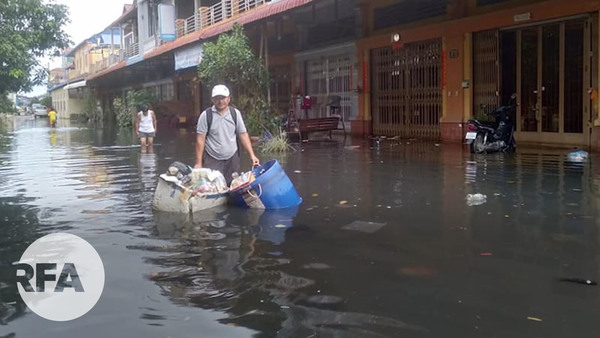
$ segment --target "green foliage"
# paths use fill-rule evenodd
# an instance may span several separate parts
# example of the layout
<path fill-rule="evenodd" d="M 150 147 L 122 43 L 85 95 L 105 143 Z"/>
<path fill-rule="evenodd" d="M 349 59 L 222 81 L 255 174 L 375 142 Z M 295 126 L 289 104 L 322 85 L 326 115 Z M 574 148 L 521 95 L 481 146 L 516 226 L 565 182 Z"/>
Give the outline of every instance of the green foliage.
<path fill-rule="evenodd" d="M 241 111 L 246 112 L 244 120 L 246 127 L 251 135 L 259 135 L 268 130 L 271 133 L 275 133 L 279 127 L 279 118 L 270 113 L 269 107 L 263 98 L 253 97 L 246 95 L 241 95 L 238 100 Z"/>
<path fill-rule="evenodd" d="M 12 101 L 5 95 L 0 94 L 0 113 L 11 114 L 16 114 L 17 110 Z"/>
<path fill-rule="evenodd" d="M 139 106 L 143 104 L 154 104 L 156 100 L 153 94 L 145 90 L 141 90 L 137 91 L 132 91 L 128 92 L 124 103 L 121 98 L 115 98 L 113 101 L 113 108 L 116 113 L 118 126 L 122 128 L 131 128 L 133 125 L 135 115 L 139 110 Z"/>
<path fill-rule="evenodd" d="M 276 135 L 269 139 L 263 141 L 261 145 L 261 149 L 263 153 L 284 153 L 290 150 L 294 150 L 294 148 L 288 143 L 288 139 L 286 133 L 279 129 L 279 131 Z"/>
<path fill-rule="evenodd" d="M 93 94 L 88 93 L 85 97 L 83 103 L 83 113 L 89 123 L 96 124 L 101 122 L 102 116 L 100 112 L 97 107 L 97 100 Z"/>
<path fill-rule="evenodd" d="M 52 97 L 50 96 L 46 96 L 40 100 L 40 103 L 45 106 L 48 107 L 53 107 Z"/>
<path fill-rule="evenodd" d="M 234 90 L 233 96 L 237 106 L 245 115 L 245 121 L 250 134 L 257 135 L 270 125 L 269 111 L 266 96 L 269 80 L 268 72 L 263 61 L 255 55 L 241 25 L 235 23 L 230 33 L 221 35 L 216 43 L 204 43 L 203 48 L 203 57 L 201 62 L 198 66 L 198 75 L 201 81 L 210 89 L 217 84 L 224 84 Z"/>
<path fill-rule="evenodd" d="M 47 75 L 44 66 L 37 61 L 38 57 L 58 54 L 60 49 L 67 47 L 69 43 L 68 35 L 64 32 L 63 27 L 69 22 L 67 6 L 40 0 L 2 0 L 0 4 L 0 58 L 2 65 L 0 69 L 0 96 L 10 92 L 28 91 L 35 85 L 42 84 Z"/>
<path fill-rule="evenodd" d="M 131 112 L 127 110 L 126 105 L 120 97 L 113 98 L 113 109 L 116 114 L 116 117 L 118 126 L 123 128 L 132 127 L 132 116 Z"/>

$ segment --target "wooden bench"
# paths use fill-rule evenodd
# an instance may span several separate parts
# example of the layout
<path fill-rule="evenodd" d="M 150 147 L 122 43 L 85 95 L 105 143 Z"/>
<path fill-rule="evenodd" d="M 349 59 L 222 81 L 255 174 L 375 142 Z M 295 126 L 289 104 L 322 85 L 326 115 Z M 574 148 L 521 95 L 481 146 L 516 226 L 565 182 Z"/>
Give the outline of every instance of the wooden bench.
<path fill-rule="evenodd" d="M 299 125 L 299 129 L 300 135 L 302 140 L 308 139 L 308 135 L 310 132 L 327 131 L 329 132 L 329 137 L 331 140 L 331 134 L 332 130 L 344 130 L 344 135 L 346 135 L 345 125 L 342 119 L 338 116 L 332 116 L 330 117 L 316 118 L 302 119 L 298 121 Z M 342 124 L 342 128 L 339 128 L 340 121 Z"/>

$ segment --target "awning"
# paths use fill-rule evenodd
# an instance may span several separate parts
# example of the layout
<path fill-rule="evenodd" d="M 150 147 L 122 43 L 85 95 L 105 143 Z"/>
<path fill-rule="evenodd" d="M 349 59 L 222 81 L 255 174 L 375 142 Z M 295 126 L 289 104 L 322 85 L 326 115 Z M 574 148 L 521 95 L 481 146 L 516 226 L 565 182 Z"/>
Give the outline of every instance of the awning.
<path fill-rule="evenodd" d="M 176 70 L 197 66 L 200 62 L 202 58 L 203 53 L 203 49 L 201 44 L 198 44 L 180 49 L 175 51 L 174 55 L 175 69 Z"/>
<path fill-rule="evenodd" d="M 69 90 L 69 89 L 73 89 L 83 87 L 87 86 L 86 85 L 86 80 L 82 80 L 82 81 L 75 82 L 68 85 L 64 87 L 64 89 Z"/>

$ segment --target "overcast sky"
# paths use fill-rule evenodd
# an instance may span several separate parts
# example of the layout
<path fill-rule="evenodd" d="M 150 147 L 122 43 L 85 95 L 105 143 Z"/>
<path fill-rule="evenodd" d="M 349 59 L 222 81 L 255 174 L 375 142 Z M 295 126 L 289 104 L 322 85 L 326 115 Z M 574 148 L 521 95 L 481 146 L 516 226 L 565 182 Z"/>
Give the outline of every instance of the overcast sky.
<path fill-rule="evenodd" d="M 65 27 L 65 32 L 69 34 L 74 46 L 85 39 L 95 34 L 100 32 L 119 17 L 121 16 L 124 4 L 131 4 L 134 0 L 101 0 L 97 1 L 87 0 L 55 0 L 51 2 L 67 5 L 69 8 L 69 16 L 72 22 Z M 42 60 L 44 65 L 50 64 L 51 69 L 61 66 L 61 58 L 55 58 L 54 60 Z M 46 92 L 46 86 L 35 87 L 30 95 L 40 95 Z M 45 0 L 47 4 L 51 0 Z"/>

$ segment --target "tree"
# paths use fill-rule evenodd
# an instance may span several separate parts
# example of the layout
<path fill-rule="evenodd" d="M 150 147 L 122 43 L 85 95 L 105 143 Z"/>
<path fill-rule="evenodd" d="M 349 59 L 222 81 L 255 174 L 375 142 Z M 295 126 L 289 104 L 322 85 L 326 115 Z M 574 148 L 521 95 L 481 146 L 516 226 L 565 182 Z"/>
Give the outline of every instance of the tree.
<path fill-rule="evenodd" d="M 40 101 L 41 104 L 49 108 L 52 107 L 53 107 L 52 97 L 50 96 L 44 96 Z"/>
<path fill-rule="evenodd" d="M 113 100 L 113 108 L 117 115 L 117 122 L 120 128 L 131 128 L 134 124 L 134 119 L 142 104 L 152 105 L 156 102 L 156 98 L 151 92 L 144 90 L 139 90 L 137 91 L 129 91 L 126 96 L 124 101 L 118 97 Z"/>
<path fill-rule="evenodd" d="M 0 114 L 3 113 L 13 114 L 17 112 L 16 108 L 13 103 L 6 95 L 2 94 L 0 94 Z"/>
<path fill-rule="evenodd" d="M 224 84 L 234 89 L 235 103 L 246 115 L 245 121 L 251 135 L 257 135 L 264 130 L 273 130 L 273 125 L 266 96 L 269 80 L 268 72 L 263 61 L 255 55 L 241 25 L 234 24 L 232 31 L 219 37 L 216 43 L 204 43 L 203 48 L 203 57 L 198 67 L 198 74 L 201 81 L 210 88 L 217 84 Z"/>
<path fill-rule="evenodd" d="M 66 48 L 70 42 L 67 35 L 62 28 L 69 22 L 67 6 L 50 3 L 45 4 L 40 0 L 1 0 L 0 5 L 0 95 L 12 92 L 29 91 L 35 85 L 42 84 L 47 75 L 46 69 L 38 62 L 37 58 L 45 56 L 58 55 L 61 49 Z"/>

